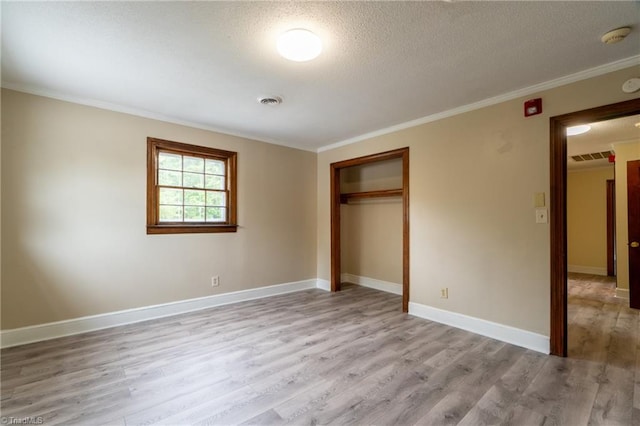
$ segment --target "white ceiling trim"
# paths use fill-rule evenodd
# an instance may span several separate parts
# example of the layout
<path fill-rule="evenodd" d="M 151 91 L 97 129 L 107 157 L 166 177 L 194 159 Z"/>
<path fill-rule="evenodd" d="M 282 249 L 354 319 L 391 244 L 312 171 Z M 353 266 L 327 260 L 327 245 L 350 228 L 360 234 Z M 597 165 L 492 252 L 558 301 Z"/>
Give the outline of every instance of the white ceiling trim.
<path fill-rule="evenodd" d="M 640 55 L 636 55 L 631 57 L 582 71 L 573 74 L 497 96 L 473 103 L 396 125 L 371 132 L 338 142 L 318 148 L 316 152 L 322 152 L 334 149 L 376 137 L 450 117 L 515 99 L 590 78 L 595 77 L 622 69 L 640 65 Z"/>
<path fill-rule="evenodd" d="M 307 149 L 280 141 L 263 138 L 258 139 L 253 136 L 179 119 L 148 111 L 88 98 L 73 96 L 32 86 L 2 81 L 1 87 L 8 89 L 35 95 L 132 115 L 214 132 L 272 144 L 284 146 L 295 149 L 313 152 L 323 152 L 365 140 L 457 115 L 539 92 L 630 67 L 640 65 L 640 54 L 631 57 L 593 68 L 546 82 L 459 107 L 364 134 L 315 149 L 311 148 Z"/>
<path fill-rule="evenodd" d="M 194 128 L 266 143 L 278 145 L 300 150 L 312 152 L 317 152 L 312 148 L 307 149 L 280 141 L 263 138 L 258 139 L 253 136 L 246 135 L 241 133 L 217 128 L 199 123 L 183 120 L 153 112 L 88 98 L 73 96 L 28 85 L 17 84 L 3 81 L 0 87 L 25 93 L 92 107 L 141 117 Z"/>

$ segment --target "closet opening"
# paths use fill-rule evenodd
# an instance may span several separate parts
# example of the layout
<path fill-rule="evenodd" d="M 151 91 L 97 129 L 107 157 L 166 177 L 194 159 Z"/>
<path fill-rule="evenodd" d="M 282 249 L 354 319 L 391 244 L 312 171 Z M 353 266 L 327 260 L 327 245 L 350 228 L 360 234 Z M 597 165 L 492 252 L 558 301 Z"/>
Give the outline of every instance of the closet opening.
<path fill-rule="evenodd" d="M 408 312 L 409 294 L 409 147 L 332 163 L 330 167 L 331 191 L 331 292 L 341 291 L 342 263 L 341 238 L 341 204 L 345 204 L 352 200 L 362 200 L 380 198 L 400 197 L 402 206 L 402 312 Z M 358 168 L 368 166 L 383 166 L 385 162 L 393 166 L 397 161 L 399 174 L 396 178 L 387 176 L 374 184 L 365 182 L 357 183 L 351 178 L 359 172 Z"/>

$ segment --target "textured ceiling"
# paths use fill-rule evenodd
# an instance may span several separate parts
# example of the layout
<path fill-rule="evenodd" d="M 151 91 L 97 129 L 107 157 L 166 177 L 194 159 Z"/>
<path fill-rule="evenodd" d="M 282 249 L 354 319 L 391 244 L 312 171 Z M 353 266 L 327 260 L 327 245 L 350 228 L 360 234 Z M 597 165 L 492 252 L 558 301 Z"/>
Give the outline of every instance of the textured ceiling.
<path fill-rule="evenodd" d="M 640 141 L 640 127 L 636 127 L 636 123 L 640 124 L 640 115 L 635 115 L 622 118 L 592 123 L 590 123 L 591 129 L 588 133 L 572 136 L 567 138 L 567 152 L 568 160 L 567 164 L 569 169 L 574 169 L 598 167 L 612 165 L 606 160 L 596 160 L 577 162 L 571 159 L 571 156 L 613 150 L 613 144 L 618 143 L 635 142 Z"/>
<path fill-rule="evenodd" d="M 65 98 L 189 123 L 230 133 L 310 150 L 462 106 L 639 54 L 638 22 L 640 14 L 638 2 L 186 2 L 6 2 L 2 2 L 2 86 Z M 314 61 L 303 63 L 289 62 L 276 54 L 275 39 L 282 31 L 301 26 L 316 32 L 324 40 L 324 52 Z M 608 47 L 599 41 L 601 34 L 626 24 L 636 28 L 625 41 Z M 264 95 L 280 95 L 285 101 L 279 106 L 262 106 L 255 100 Z"/>

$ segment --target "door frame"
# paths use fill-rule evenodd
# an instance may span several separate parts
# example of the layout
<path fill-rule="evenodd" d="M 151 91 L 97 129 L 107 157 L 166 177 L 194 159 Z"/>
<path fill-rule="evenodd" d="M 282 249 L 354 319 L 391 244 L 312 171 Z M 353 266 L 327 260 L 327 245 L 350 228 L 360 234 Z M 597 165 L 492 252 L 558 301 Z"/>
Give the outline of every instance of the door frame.
<path fill-rule="evenodd" d="M 340 173 L 343 168 L 367 164 L 394 159 L 402 158 L 402 201 L 403 211 L 402 216 L 403 224 L 402 255 L 403 261 L 402 269 L 403 273 L 402 312 L 408 312 L 409 294 L 409 253 L 410 249 L 409 242 L 409 147 L 398 149 L 332 163 L 330 167 L 331 207 L 331 292 L 341 291 L 341 228 L 340 207 L 341 203 L 340 194 Z"/>
<path fill-rule="evenodd" d="M 640 309 L 640 289 L 637 285 L 640 277 L 638 274 L 637 263 L 631 261 L 638 258 L 637 248 L 633 250 L 631 245 L 638 237 L 637 228 L 629 226 L 627 233 L 627 248 L 629 267 L 629 306 L 634 309 Z M 637 225 L 640 220 L 640 211 L 638 211 L 638 205 L 630 200 L 637 200 L 631 196 L 632 188 L 639 189 L 640 183 L 637 179 L 639 178 L 637 173 L 640 166 L 640 160 L 631 160 L 626 163 L 627 174 L 626 178 L 627 198 L 627 210 L 628 224 Z M 632 265 L 637 266 L 632 269 Z"/>
<path fill-rule="evenodd" d="M 602 121 L 640 114 L 640 98 L 552 117 L 550 119 L 550 268 L 551 272 L 550 281 L 551 288 L 550 301 L 550 354 L 567 357 L 567 302 L 568 298 L 567 283 L 567 221 L 566 200 L 567 178 L 567 148 L 566 127 Z"/>
<path fill-rule="evenodd" d="M 616 200 L 615 195 L 615 179 L 606 179 L 606 208 L 607 248 L 607 276 L 613 277 L 616 275 L 615 256 L 616 251 L 615 246 L 616 239 L 615 235 L 616 229 L 616 211 L 615 204 Z"/>

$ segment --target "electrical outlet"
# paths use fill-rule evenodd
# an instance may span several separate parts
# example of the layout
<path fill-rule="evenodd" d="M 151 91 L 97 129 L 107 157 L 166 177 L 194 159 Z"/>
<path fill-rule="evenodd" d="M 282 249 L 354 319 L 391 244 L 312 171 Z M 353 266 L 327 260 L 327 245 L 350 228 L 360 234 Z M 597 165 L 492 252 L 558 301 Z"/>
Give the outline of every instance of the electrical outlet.
<path fill-rule="evenodd" d="M 218 276 L 212 276 L 211 281 L 211 285 L 212 287 L 216 287 L 220 285 L 220 277 Z"/>
<path fill-rule="evenodd" d="M 442 288 L 441 291 L 441 295 L 440 297 L 444 299 L 448 299 L 448 288 Z"/>

